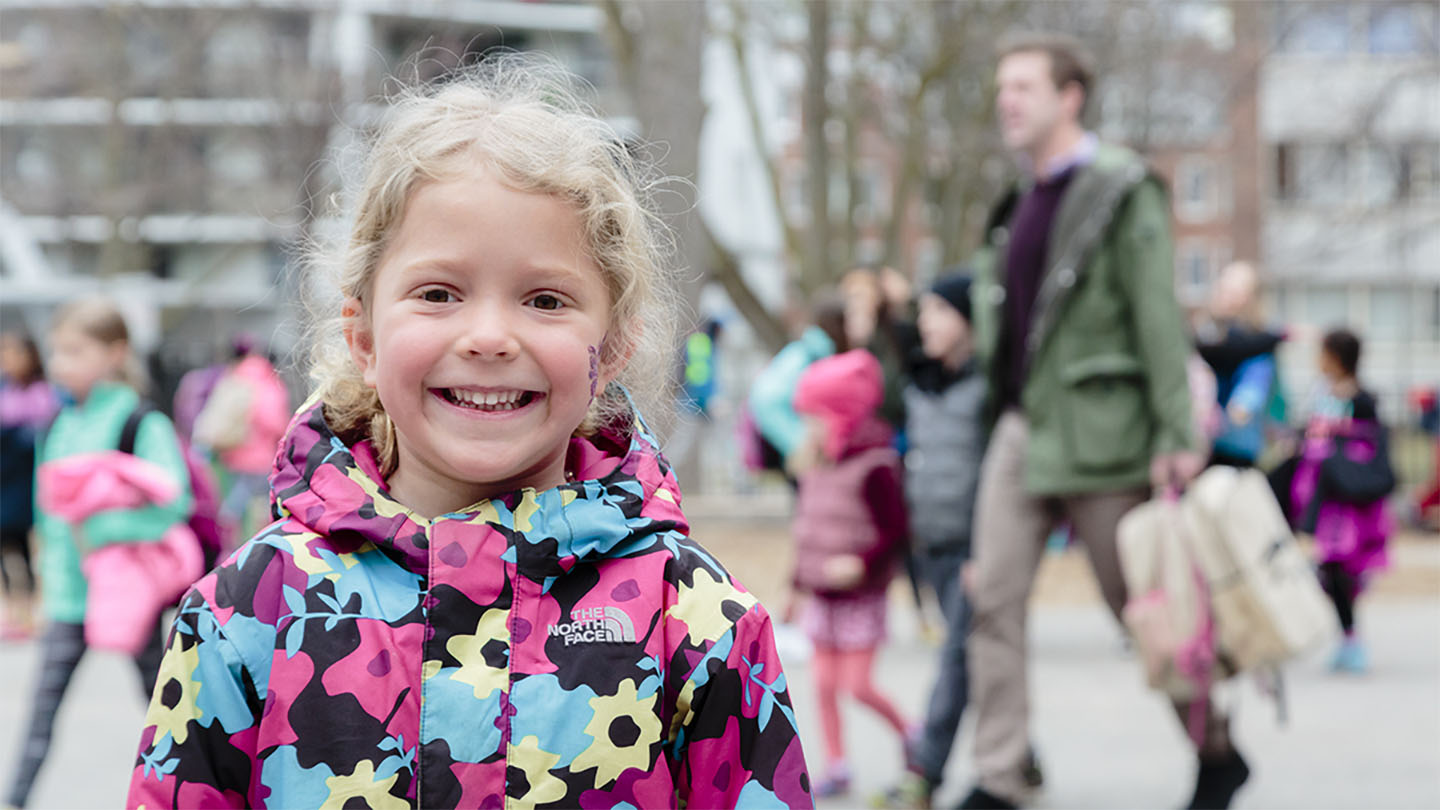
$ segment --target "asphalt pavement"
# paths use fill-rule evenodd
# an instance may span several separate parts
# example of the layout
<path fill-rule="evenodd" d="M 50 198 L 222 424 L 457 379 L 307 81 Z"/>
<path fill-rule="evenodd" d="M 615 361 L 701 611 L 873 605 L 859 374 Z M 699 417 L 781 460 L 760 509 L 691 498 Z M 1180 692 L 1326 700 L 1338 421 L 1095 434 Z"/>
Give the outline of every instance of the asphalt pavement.
<path fill-rule="evenodd" d="M 1236 799 L 1240 808 L 1440 808 L 1440 589 L 1440 542 L 1427 538 L 1397 558 L 1401 564 L 1361 604 L 1359 621 L 1371 647 L 1373 670 L 1363 677 L 1333 675 L 1326 669 L 1330 648 L 1319 649 L 1287 667 L 1288 723 L 1279 723 L 1274 704 L 1245 679 L 1224 688 L 1221 699 L 1235 711 L 1235 738 L 1252 766 L 1252 778 Z M 1188 797 L 1194 766 L 1183 733 L 1162 698 L 1144 688 L 1137 662 L 1125 651 L 1118 628 L 1087 587 L 1082 559 L 1072 552 L 1047 558 L 1031 619 L 1033 734 L 1048 781 L 1032 803 L 1039 808 L 1160 808 L 1181 806 Z M 106 808 L 122 806 L 143 713 L 132 664 L 122 656 L 92 652 L 82 663 L 61 712 L 50 759 L 39 777 L 31 805 L 37 808 Z M 913 718 L 922 711 L 933 678 L 935 646 L 920 629 L 903 586 L 894 591 L 890 641 L 878 662 L 877 682 Z M 859 706 L 845 706 L 844 717 L 855 782 L 855 792 L 822 807 L 858 807 L 894 780 L 901 766 L 900 743 L 878 719 Z M 0 776 L 8 785 L 38 664 L 37 644 L 0 644 Z M 736 571 L 755 573 L 757 594 L 774 602 L 777 550 L 772 532 L 744 530 L 735 535 L 708 523 L 709 546 Z M 785 662 L 813 772 L 823 766 L 809 667 L 801 655 L 793 653 Z M 940 796 L 941 807 L 958 801 L 971 783 L 970 722 L 966 720 Z"/>

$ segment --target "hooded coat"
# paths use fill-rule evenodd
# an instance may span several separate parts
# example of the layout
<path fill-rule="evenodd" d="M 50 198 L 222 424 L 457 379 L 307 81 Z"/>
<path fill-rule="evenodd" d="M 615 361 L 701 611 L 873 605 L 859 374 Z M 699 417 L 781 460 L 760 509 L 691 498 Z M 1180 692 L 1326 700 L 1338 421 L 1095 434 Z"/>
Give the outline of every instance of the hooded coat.
<path fill-rule="evenodd" d="M 428 520 L 388 496 L 368 442 L 349 446 L 329 429 L 318 403 L 297 413 L 282 444 L 271 481 L 278 519 L 194 587 L 182 603 L 143 731 L 128 806 L 335 807 L 362 800 L 370 807 L 731 807 L 812 805 L 796 724 L 765 610 L 688 536 L 677 484 L 644 426 L 572 441 L 569 469 L 575 480 L 545 491 L 527 489 Z"/>
<path fill-rule="evenodd" d="M 903 550 L 909 530 L 901 485 L 902 471 L 891 428 L 876 414 L 884 397 L 882 364 L 866 350 L 853 350 L 814 362 L 799 380 L 794 401 L 798 412 L 817 418 L 824 426 L 823 443 L 825 459 L 800 476 L 793 528 L 796 545 L 795 585 L 830 599 L 866 597 L 884 593 L 893 574 L 894 561 Z M 836 589 L 827 582 L 824 571 L 828 559 L 845 554 L 860 557 L 865 571 L 860 581 L 849 587 Z"/>

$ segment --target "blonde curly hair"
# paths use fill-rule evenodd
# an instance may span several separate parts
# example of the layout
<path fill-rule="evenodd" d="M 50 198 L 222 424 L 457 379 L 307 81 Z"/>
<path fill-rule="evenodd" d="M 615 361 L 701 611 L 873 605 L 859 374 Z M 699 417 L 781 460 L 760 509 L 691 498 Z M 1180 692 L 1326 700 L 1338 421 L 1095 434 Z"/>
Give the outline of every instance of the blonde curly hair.
<path fill-rule="evenodd" d="M 578 80 L 550 57 L 510 53 L 456 70 L 434 82 L 403 87 L 391 95 L 388 112 L 367 144 L 361 146 L 363 172 L 350 198 L 349 236 L 340 249 L 311 246 L 308 257 L 312 265 L 328 265 L 343 298 L 357 298 L 366 310 L 380 260 L 405 213 L 407 201 L 417 186 L 458 175 L 482 159 L 516 190 L 556 195 L 572 204 L 581 219 L 584 240 L 607 285 L 611 300 L 611 330 L 601 351 L 601 362 L 624 365 L 615 382 L 597 397 L 576 434 L 590 434 L 606 424 L 626 428 L 630 419 L 629 391 L 638 409 L 653 414 L 666 406 L 680 305 L 670 265 L 670 234 L 656 214 L 650 195 L 661 179 L 578 95 Z M 317 314 L 310 369 L 330 427 L 347 442 L 370 439 L 386 476 L 397 464 L 394 429 L 374 389 L 365 383 L 343 340 L 344 321 L 333 298 Z"/>

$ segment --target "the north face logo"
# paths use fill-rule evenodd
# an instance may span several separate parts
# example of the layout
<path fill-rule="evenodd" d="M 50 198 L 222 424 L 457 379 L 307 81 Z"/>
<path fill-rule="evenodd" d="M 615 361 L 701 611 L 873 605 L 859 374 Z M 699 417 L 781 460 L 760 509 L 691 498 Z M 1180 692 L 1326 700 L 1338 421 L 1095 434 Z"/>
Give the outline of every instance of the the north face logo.
<path fill-rule="evenodd" d="M 571 611 L 571 622 L 551 625 L 548 629 L 549 636 L 563 638 L 566 646 L 578 643 L 634 643 L 636 639 L 634 628 L 629 616 L 613 605 L 600 607 L 580 608 Z"/>

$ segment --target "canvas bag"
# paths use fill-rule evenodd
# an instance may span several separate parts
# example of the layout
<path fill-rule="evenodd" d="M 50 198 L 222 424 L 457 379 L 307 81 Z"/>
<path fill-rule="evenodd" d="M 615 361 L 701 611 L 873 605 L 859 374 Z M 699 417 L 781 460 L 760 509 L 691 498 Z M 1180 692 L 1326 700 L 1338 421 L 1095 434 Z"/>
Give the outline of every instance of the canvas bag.
<path fill-rule="evenodd" d="M 1231 674 L 1227 671 L 1217 671 L 1214 631 L 1205 580 L 1190 554 L 1188 518 L 1175 496 L 1159 497 L 1134 508 L 1121 519 L 1116 532 L 1123 577 L 1130 597 L 1122 612 L 1122 620 L 1132 636 L 1145 669 L 1148 685 L 1180 701 L 1191 701 L 1206 694 L 1211 680 Z M 1202 709 L 1199 722 L 1203 733 L 1204 714 Z"/>
<path fill-rule="evenodd" d="M 249 424 L 251 393 L 248 383 L 232 373 L 227 373 L 216 385 L 196 419 L 193 432 L 193 439 L 196 444 L 218 451 L 231 449 L 244 442 L 250 429 Z"/>
<path fill-rule="evenodd" d="M 1192 528 L 1190 553 L 1207 583 L 1220 651 L 1238 672 L 1280 664 L 1333 637 L 1339 628 L 1332 606 L 1321 589 L 1310 561 L 1297 543 L 1264 475 L 1258 471 L 1214 466 L 1190 483 L 1181 505 Z"/>

